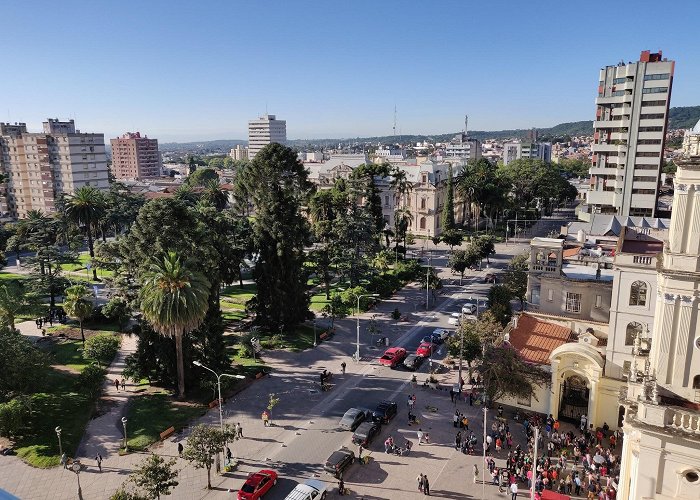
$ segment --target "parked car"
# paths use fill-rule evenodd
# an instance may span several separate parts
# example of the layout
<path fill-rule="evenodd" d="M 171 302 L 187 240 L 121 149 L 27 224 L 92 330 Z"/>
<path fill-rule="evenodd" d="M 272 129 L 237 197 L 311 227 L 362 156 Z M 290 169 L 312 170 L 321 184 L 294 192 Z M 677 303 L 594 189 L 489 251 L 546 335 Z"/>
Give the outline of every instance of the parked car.
<path fill-rule="evenodd" d="M 450 330 L 442 328 L 436 328 L 432 333 L 433 336 L 436 336 L 443 340 L 443 341 L 447 339 L 450 335 Z"/>
<path fill-rule="evenodd" d="M 421 342 L 427 342 L 432 343 L 438 345 L 439 345 L 445 342 L 444 341 L 439 335 L 431 334 L 422 338 Z"/>
<path fill-rule="evenodd" d="M 496 283 L 496 275 L 493 273 L 490 272 L 485 275 L 484 276 L 484 283 Z"/>
<path fill-rule="evenodd" d="M 351 408 L 345 412 L 344 416 L 340 419 L 339 425 L 341 428 L 350 430 L 354 431 L 365 419 L 365 413 L 360 409 L 355 408 Z"/>
<path fill-rule="evenodd" d="M 373 414 L 373 421 L 378 422 L 385 424 L 387 423 L 396 416 L 398 408 L 397 407 L 397 403 L 389 401 L 381 401 L 377 406 Z"/>
<path fill-rule="evenodd" d="M 248 478 L 238 492 L 238 500 L 257 500 L 263 497 L 277 482 L 278 473 L 274 471 L 265 469 L 254 473 L 249 474 Z"/>
<path fill-rule="evenodd" d="M 366 448 L 371 442 L 376 435 L 378 435 L 381 429 L 381 423 L 368 421 L 359 425 L 353 434 L 352 438 L 352 442 L 357 445 L 360 445 Z"/>
<path fill-rule="evenodd" d="M 477 314 L 477 308 L 476 304 L 475 304 L 468 303 L 463 305 L 461 310 L 463 314 L 469 315 L 473 315 Z"/>
<path fill-rule="evenodd" d="M 422 342 L 419 346 L 416 351 L 416 355 L 424 357 L 427 357 L 431 356 L 434 350 L 435 345 L 431 342 Z"/>
<path fill-rule="evenodd" d="M 338 451 L 333 452 L 327 460 L 324 466 L 324 470 L 333 474 L 336 478 L 355 461 L 355 456 L 354 452 L 345 447 L 341 447 Z"/>
<path fill-rule="evenodd" d="M 416 354 L 410 354 L 404 359 L 403 366 L 408 369 L 413 371 L 418 369 L 422 363 L 425 358 Z"/>
<path fill-rule="evenodd" d="M 327 483 L 314 479 L 308 479 L 302 484 L 298 484 L 285 498 L 285 500 L 325 500 L 327 493 Z"/>
<path fill-rule="evenodd" d="M 379 360 L 380 364 L 394 368 L 404 360 L 407 354 L 406 349 L 399 347 L 393 347 L 386 350 L 384 354 Z"/>
<path fill-rule="evenodd" d="M 461 315 L 460 313 L 452 313 L 449 318 L 448 321 L 449 324 L 457 326 L 460 323 Z"/>

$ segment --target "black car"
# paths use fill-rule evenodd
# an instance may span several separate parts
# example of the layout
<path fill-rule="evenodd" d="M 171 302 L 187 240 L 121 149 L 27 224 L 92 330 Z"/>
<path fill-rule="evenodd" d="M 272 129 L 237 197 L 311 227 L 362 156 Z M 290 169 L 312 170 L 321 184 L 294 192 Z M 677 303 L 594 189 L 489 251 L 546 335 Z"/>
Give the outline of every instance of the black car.
<path fill-rule="evenodd" d="M 373 416 L 373 421 L 378 422 L 385 424 L 389 422 L 397 413 L 397 403 L 388 401 L 384 401 L 379 403 L 374 411 Z"/>
<path fill-rule="evenodd" d="M 408 369 L 414 371 L 418 369 L 421 365 L 425 358 L 421 356 L 414 354 L 409 354 L 403 363 L 403 366 Z"/>
<path fill-rule="evenodd" d="M 352 437 L 352 442 L 355 444 L 360 445 L 366 448 L 371 442 L 376 435 L 378 435 L 381 429 L 381 424 L 377 422 L 364 422 L 356 429 Z"/>
<path fill-rule="evenodd" d="M 439 345 L 443 344 L 444 342 L 443 338 L 439 335 L 434 334 L 430 334 L 422 338 L 421 342 L 427 342 Z"/>
<path fill-rule="evenodd" d="M 366 419 L 366 414 L 362 409 L 352 408 L 346 411 L 346 412 L 339 422 L 339 426 L 344 429 L 348 429 L 353 431 Z"/>
<path fill-rule="evenodd" d="M 341 473 L 355 461 L 355 457 L 354 452 L 345 447 L 342 447 L 328 458 L 324 466 L 324 470 L 333 474 L 336 478 L 340 476 Z"/>

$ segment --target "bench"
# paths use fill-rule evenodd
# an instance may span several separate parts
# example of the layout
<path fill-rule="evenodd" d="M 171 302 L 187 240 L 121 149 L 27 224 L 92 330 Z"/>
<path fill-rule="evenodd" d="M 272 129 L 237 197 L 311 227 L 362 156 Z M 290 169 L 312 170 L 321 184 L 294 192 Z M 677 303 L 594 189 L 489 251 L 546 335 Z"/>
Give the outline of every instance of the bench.
<path fill-rule="evenodd" d="M 208 406 L 211 409 L 219 406 L 219 401 L 218 399 L 209 403 Z"/>
<path fill-rule="evenodd" d="M 327 330 L 319 335 L 319 338 L 322 340 L 326 340 L 332 336 L 333 334 L 333 330 Z"/>
<path fill-rule="evenodd" d="M 259 379 L 265 376 L 265 373 L 263 372 L 258 372 L 255 377 L 257 379 Z"/>
<path fill-rule="evenodd" d="M 164 440 L 176 432 L 174 426 L 171 426 L 164 431 L 160 433 L 160 439 L 163 440 Z"/>

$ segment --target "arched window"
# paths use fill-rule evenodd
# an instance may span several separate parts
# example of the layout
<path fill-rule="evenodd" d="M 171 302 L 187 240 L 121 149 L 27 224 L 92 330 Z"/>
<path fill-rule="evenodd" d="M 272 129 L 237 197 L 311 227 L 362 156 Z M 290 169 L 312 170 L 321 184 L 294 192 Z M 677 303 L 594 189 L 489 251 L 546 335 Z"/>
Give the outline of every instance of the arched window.
<path fill-rule="evenodd" d="M 425 229 L 426 227 L 426 219 L 425 217 L 421 217 L 420 220 L 420 229 Z"/>
<path fill-rule="evenodd" d="M 634 341 L 638 333 L 641 337 L 643 330 L 643 325 L 637 322 L 632 322 L 627 325 L 626 330 L 625 345 L 628 346 L 634 345 Z"/>
<path fill-rule="evenodd" d="M 641 281 L 636 281 L 631 285 L 630 294 L 630 298 L 629 305 L 636 306 L 645 306 L 647 299 L 647 286 L 645 282 Z"/>
<path fill-rule="evenodd" d="M 696 375 L 693 379 L 693 389 L 700 390 L 700 375 Z"/>

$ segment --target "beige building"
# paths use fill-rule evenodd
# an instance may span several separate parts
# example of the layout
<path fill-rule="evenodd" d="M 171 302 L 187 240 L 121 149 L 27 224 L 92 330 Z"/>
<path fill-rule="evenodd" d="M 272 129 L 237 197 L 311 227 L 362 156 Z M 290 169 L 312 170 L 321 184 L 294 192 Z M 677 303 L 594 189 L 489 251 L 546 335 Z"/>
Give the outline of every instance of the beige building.
<path fill-rule="evenodd" d="M 50 119 L 43 123 L 43 133 L 29 133 L 25 123 L 8 124 L 0 122 L 0 172 L 7 176 L 7 180 L 0 195 L 0 210 L 2 214 L 17 218 L 25 217 L 29 211 L 34 210 L 51 213 L 56 211 L 56 198 L 63 193 L 70 194 L 80 187 L 88 185 L 107 190 L 109 185 L 107 161 L 103 134 L 83 133 L 75 129 L 74 121 L 62 122 L 57 119 Z"/>
<path fill-rule="evenodd" d="M 249 160 L 248 148 L 243 146 L 239 144 L 230 150 L 229 155 L 233 160 Z"/>
<path fill-rule="evenodd" d="M 252 160 L 262 148 L 270 144 L 275 143 L 284 144 L 286 141 L 286 120 L 277 120 L 275 115 L 266 114 L 260 117 L 256 120 L 249 121 L 248 128 L 249 143 L 248 146 L 248 157 Z"/>
<path fill-rule="evenodd" d="M 596 101 L 596 115 L 594 123 L 594 142 L 592 146 L 591 186 L 588 196 L 589 209 L 593 213 L 612 213 L 625 216 L 653 216 L 656 211 L 660 174 L 664 158 L 663 151 L 675 63 L 662 58 L 662 52 L 652 53 L 643 51 L 638 62 L 605 67 L 600 72 L 600 79 Z"/>
<path fill-rule="evenodd" d="M 157 139 L 150 139 L 146 136 L 142 137 L 140 132 L 128 132 L 119 138 L 111 139 L 112 155 L 112 174 L 118 179 L 140 179 L 160 177 L 162 169 L 161 159 Z"/>

